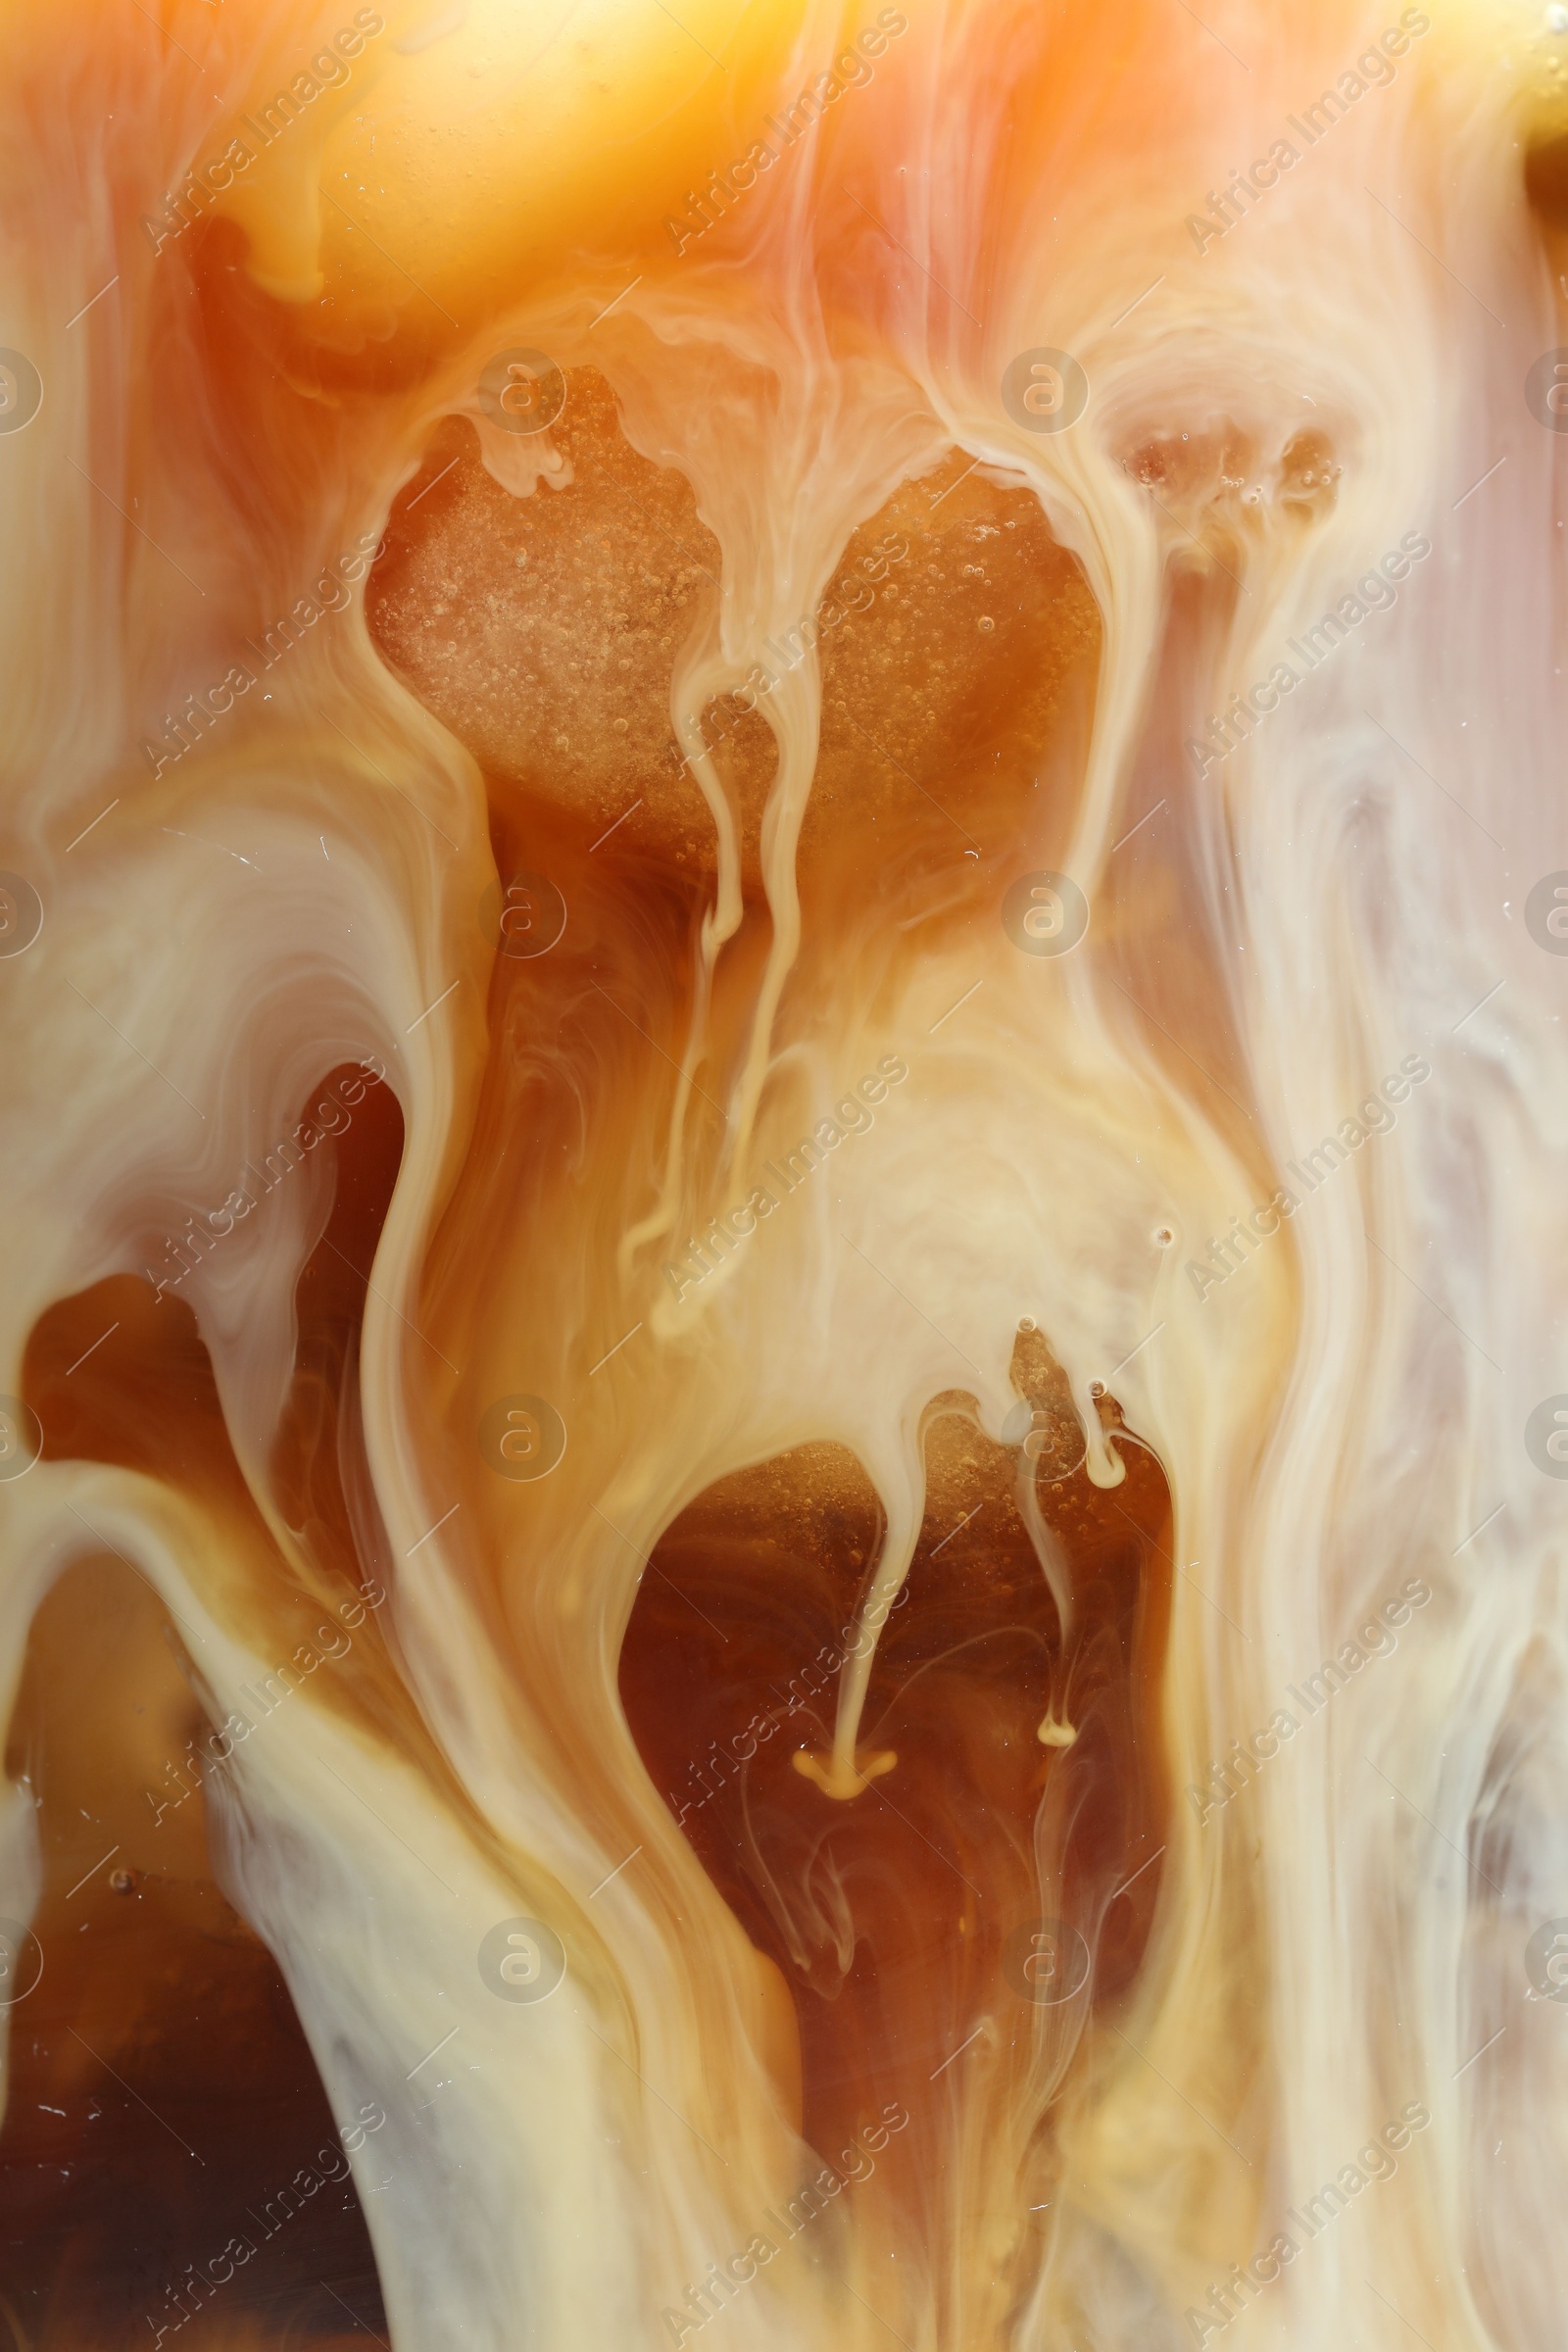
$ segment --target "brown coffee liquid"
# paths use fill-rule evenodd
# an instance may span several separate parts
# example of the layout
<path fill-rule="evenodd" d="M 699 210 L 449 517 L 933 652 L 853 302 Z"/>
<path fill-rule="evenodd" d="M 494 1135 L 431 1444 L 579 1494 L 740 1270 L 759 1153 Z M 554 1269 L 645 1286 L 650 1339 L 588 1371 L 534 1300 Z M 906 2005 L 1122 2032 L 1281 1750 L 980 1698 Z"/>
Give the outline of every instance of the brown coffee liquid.
<path fill-rule="evenodd" d="M 928 1508 L 905 1590 L 881 1633 L 858 1747 L 862 1759 L 893 1751 L 898 1761 L 848 1803 L 829 1798 L 794 1762 L 830 1746 L 841 1664 L 883 1528 L 874 1493 L 858 1463 L 839 1446 L 810 1446 L 718 1483 L 684 1512 L 657 1548 L 626 1633 L 619 1673 L 623 1703 L 649 1772 L 724 1899 L 790 1986 L 800 2039 L 802 2132 L 831 2162 L 867 2121 L 900 2106 L 910 2116 L 858 2197 L 898 2199 L 909 2224 L 951 2209 L 962 2186 L 943 2180 L 954 2074 L 976 2060 L 966 2037 L 983 2039 L 997 2104 L 1037 2060 L 1033 2032 L 1077 1969 L 1093 1961 L 1092 2002 L 1112 2004 L 1140 1962 L 1158 1888 L 1166 1795 L 1152 1710 L 1168 1607 L 1169 1497 L 1161 1471 L 1146 1448 L 1124 1440 L 1125 1483 L 1098 1490 L 1066 1452 L 1062 1419 L 1043 1413 L 1038 1499 L 1069 1568 L 1075 1619 L 1067 1641 L 1015 1498 L 1019 1454 L 990 1442 L 957 1396 L 927 1419 Z M 1050 2180 L 1050 2150 L 1035 2151 L 1042 2181 Z"/>
<path fill-rule="evenodd" d="M 359 2343 L 386 2328 L 375 2263 L 343 2145 L 368 2119 L 333 2114 L 278 1965 L 226 1891 L 212 1783 L 227 1769 L 199 1692 L 202 1635 L 96 1534 L 91 1508 L 82 1512 L 81 1556 L 53 1586 L 33 1620 L 6 1761 L 34 1806 L 43 1889 L 26 1937 L 5 1929 L 15 1960 L 8 2098 L 0 2145 L 0 2317 L 32 2352 L 107 2352 L 130 2344 Z M 287 1576 L 258 1518 L 230 1450 L 210 1361 L 184 1298 L 123 1275 L 59 1303 L 36 1326 L 25 1359 L 25 1396 L 44 1426 L 44 1456 L 133 1467 L 202 1500 L 253 1560 L 270 1556 L 274 1592 L 258 1577 L 252 1609 L 259 1653 L 283 1660 L 323 1613 Z M 332 1215 L 297 1288 L 296 1375 L 275 1456 L 275 1492 L 324 1593 L 359 1592 L 346 1495 L 339 1423 L 356 1363 L 365 1283 L 402 1150 L 402 1121 L 389 1088 L 370 1089 L 336 1142 Z M 373 1675 L 377 1621 L 368 1613 L 348 1656 L 314 1677 Z M 309 1703 L 291 1690 L 254 1737 L 289 1736 L 283 1710 Z"/>

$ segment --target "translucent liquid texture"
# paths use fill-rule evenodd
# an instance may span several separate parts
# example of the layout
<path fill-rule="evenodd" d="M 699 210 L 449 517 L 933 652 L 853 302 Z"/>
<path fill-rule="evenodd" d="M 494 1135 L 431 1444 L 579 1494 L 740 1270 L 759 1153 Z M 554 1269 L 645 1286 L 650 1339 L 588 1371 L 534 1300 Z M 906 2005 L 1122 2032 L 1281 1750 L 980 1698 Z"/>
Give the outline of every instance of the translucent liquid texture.
<path fill-rule="evenodd" d="M 1558 2352 L 1568 2181 L 1568 1362 L 1562 1336 L 1568 867 L 1560 784 L 1568 281 L 1568 11 L 1523 7 L 812 5 L 165 0 L 150 9 L 21 0 L 7 14 L 0 370 L 5 1359 L 0 1366 L 0 2352 L 257 2352 L 378 2341 L 400 2352 L 1174 2352 L 1178 2345 Z"/>

